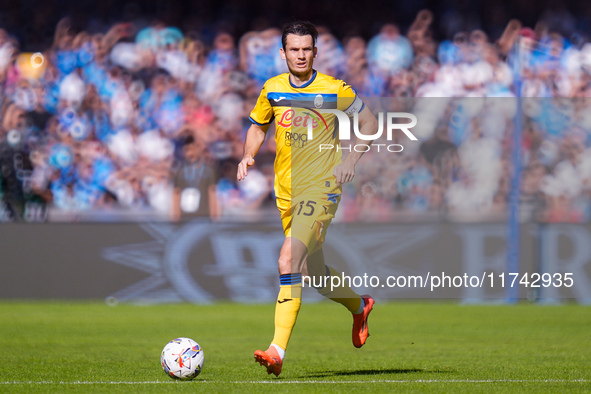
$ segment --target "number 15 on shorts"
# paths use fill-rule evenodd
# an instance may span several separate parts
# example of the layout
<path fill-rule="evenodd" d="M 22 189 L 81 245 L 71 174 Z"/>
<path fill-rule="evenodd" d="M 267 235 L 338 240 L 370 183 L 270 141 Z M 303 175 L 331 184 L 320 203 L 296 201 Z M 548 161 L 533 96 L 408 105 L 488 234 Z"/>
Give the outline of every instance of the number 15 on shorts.
<path fill-rule="evenodd" d="M 316 202 L 311 200 L 306 200 L 308 201 L 300 201 L 299 203 L 292 207 L 292 215 L 297 215 L 312 216 L 314 215 Z"/>

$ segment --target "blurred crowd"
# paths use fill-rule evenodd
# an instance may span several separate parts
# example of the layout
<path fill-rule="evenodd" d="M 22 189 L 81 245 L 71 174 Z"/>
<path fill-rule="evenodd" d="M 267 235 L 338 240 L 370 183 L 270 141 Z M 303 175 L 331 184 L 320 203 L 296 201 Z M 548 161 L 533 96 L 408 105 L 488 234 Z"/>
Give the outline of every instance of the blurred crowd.
<path fill-rule="evenodd" d="M 238 37 L 220 31 L 207 43 L 199 35 L 157 22 L 145 27 L 130 23 L 116 23 L 100 34 L 72 28 L 72 20 L 65 18 L 55 28 L 53 44 L 38 53 L 22 52 L 11 31 L 0 30 L 0 168 L 0 221 L 38 221 L 89 212 L 133 212 L 138 219 L 155 217 L 179 219 L 184 214 L 206 215 L 216 219 L 244 217 L 260 218 L 274 212 L 273 179 L 274 140 L 268 137 L 247 180 L 236 183 L 236 165 L 241 156 L 249 115 L 265 80 L 288 70 L 279 56 L 280 30 L 272 27 L 248 32 Z M 367 40 L 359 36 L 335 37 L 327 27 L 319 26 L 317 70 L 349 82 L 373 111 L 412 111 L 420 121 L 413 131 L 420 140 L 414 143 L 396 135 L 404 149 L 401 153 L 368 152 L 358 165 L 355 182 L 345 185 L 339 220 L 392 220 L 419 217 L 502 218 L 507 214 L 515 168 L 513 135 L 516 128 L 520 129 L 520 153 L 519 202 L 523 217 L 541 221 L 588 221 L 591 211 L 591 118 L 587 96 L 591 94 L 591 45 L 582 36 L 562 34 L 541 22 L 529 28 L 512 19 L 498 37 L 491 38 L 483 30 L 456 31 L 450 39 L 437 42 L 432 34 L 433 14 L 422 10 L 404 33 L 394 24 L 382 24 L 378 34 Z M 568 15 L 553 15 L 554 23 L 568 23 Z"/>

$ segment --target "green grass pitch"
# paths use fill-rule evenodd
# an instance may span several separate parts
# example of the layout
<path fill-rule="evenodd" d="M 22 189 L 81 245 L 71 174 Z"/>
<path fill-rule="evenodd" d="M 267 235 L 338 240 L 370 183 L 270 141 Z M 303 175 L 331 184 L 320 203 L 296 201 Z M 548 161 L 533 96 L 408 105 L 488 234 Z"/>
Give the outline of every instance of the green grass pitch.
<path fill-rule="evenodd" d="M 371 335 L 363 349 L 354 349 L 350 339 L 351 316 L 342 306 L 330 303 L 303 304 L 292 338 L 282 374 L 277 378 L 267 375 L 265 369 L 253 361 L 252 351 L 267 346 L 272 336 L 274 307 L 270 305 L 245 305 L 226 303 L 203 306 L 184 304 L 149 306 L 122 305 L 111 307 L 99 302 L 3 302 L 0 306 L 0 392 L 213 392 L 236 391 L 258 392 L 272 390 L 304 392 L 382 391 L 449 392 L 537 392 L 591 391 L 591 308 L 577 305 L 546 306 L 525 304 L 511 306 L 461 305 L 451 303 L 377 302 L 369 321 Z M 191 337 L 199 342 L 205 351 L 204 371 L 193 381 L 176 381 L 165 375 L 159 364 L 160 351 L 168 341 L 179 336 Z"/>

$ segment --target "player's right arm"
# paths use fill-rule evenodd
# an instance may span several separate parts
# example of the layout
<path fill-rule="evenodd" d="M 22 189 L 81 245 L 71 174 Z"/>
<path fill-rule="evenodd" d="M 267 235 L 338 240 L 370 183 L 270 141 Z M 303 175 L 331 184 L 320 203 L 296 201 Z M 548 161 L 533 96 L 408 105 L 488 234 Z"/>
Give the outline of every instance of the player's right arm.
<path fill-rule="evenodd" d="M 264 142 L 267 130 L 268 130 L 270 124 L 264 125 L 252 124 L 248 130 L 245 142 L 243 158 L 238 165 L 237 178 L 238 181 L 244 180 L 247 175 L 249 167 L 255 164 L 254 158 L 257 153 Z"/>
<path fill-rule="evenodd" d="M 247 175 L 249 167 L 255 163 L 254 158 L 265 140 L 266 133 L 274 117 L 273 109 L 267 97 L 267 82 L 263 87 L 259 96 L 256 104 L 250 115 L 250 120 L 252 124 L 248 130 L 244 146 L 244 152 L 243 157 L 238 166 L 237 179 L 239 181 L 243 180 Z"/>

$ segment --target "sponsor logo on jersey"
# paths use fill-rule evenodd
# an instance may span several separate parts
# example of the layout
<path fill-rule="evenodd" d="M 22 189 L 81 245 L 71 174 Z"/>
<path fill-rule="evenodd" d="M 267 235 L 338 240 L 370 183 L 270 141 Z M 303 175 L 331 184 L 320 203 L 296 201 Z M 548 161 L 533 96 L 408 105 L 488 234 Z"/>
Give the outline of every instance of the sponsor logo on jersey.
<path fill-rule="evenodd" d="M 285 145 L 289 147 L 300 148 L 302 148 L 306 146 L 308 139 L 307 133 L 286 132 L 285 135 Z"/>
<path fill-rule="evenodd" d="M 295 115 L 295 110 L 291 109 L 284 112 L 281 118 L 277 124 L 285 128 L 288 128 L 292 126 L 298 127 L 302 127 L 307 128 L 310 123 L 313 129 L 314 128 L 318 127 L 318 123 L 314 116 L 307 112 L 303 112 L 303 115 Z"/>

